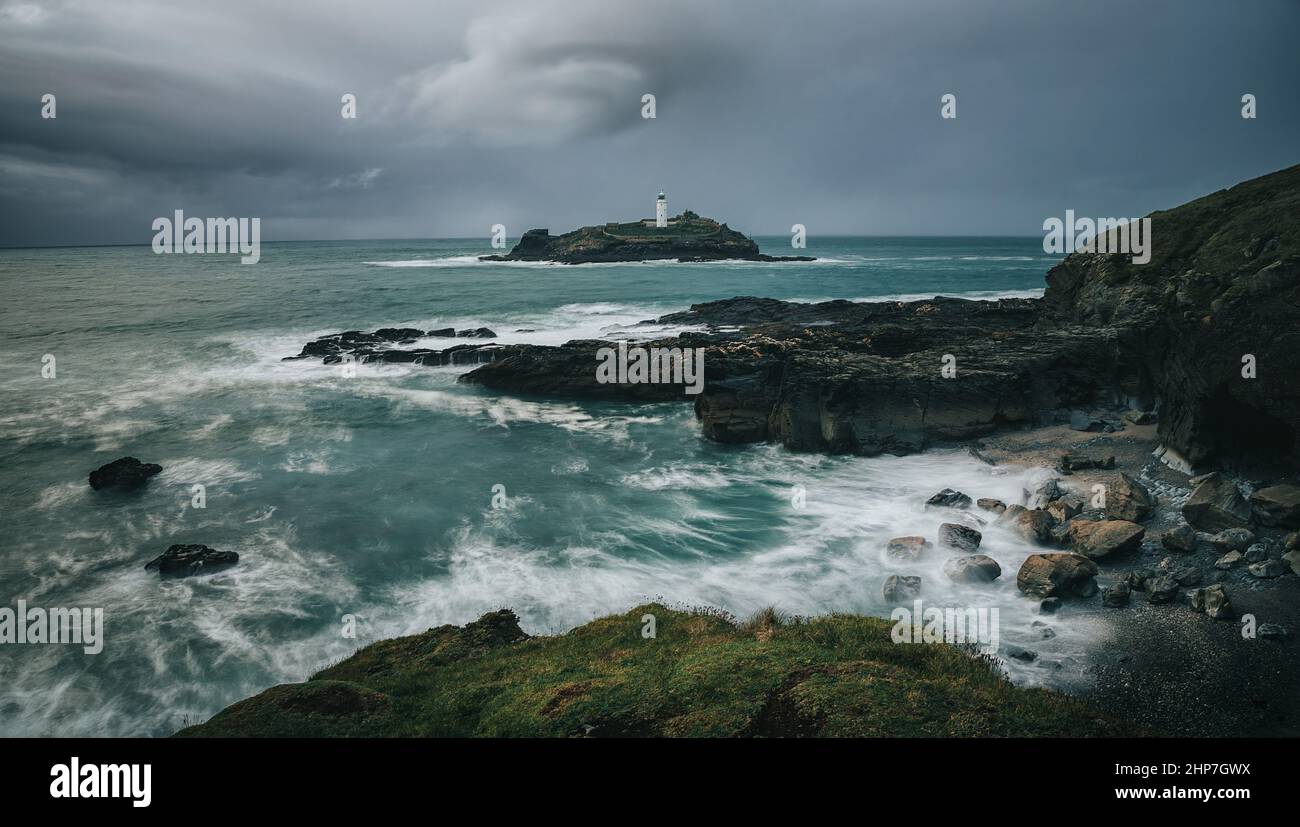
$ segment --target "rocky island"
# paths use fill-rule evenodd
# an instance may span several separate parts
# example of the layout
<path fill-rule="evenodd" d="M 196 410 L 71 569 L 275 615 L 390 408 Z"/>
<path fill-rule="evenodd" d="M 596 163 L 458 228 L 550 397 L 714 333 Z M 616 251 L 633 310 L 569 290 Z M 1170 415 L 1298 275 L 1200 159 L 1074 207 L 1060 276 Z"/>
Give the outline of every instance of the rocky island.
<path fill-rule="evenodd" d="M 773 256 L 760 253 L 758 245 L 750 238 L 726 225 L 687 210 L 673 218 L 656 223 L 652 220 L 584 227 L 558 236 L 551 236 L 548 229 L 533 229 L 526 232 L 509 254 L 482 256 L 483 261 L 540 261 L 571 264 L 673 260 L 688 262 L 736 260 L 778 262 L 787 261 L 812 261 L 810 256 Z"/>

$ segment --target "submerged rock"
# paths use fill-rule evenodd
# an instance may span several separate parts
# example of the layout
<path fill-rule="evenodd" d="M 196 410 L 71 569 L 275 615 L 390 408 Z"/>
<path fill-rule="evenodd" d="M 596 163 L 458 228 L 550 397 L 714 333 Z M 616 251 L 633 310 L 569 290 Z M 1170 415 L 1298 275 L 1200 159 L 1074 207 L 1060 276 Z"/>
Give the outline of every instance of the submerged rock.
<path fill-rule="evenodd" d="M 883 596 L 886 602 L 892 605 L 897 605 L 911 602 L 920 596 L 921 592 L 922 581 L 919 576 L 895 575 L 890 575 L 884 582 L 882 589 Z"/>
<path fill-rule="evenodd" d="M 98 490 L 110 488 L 125 489 L 137 488 L 144 485 L 150 478 L 163 470 L 161 465 L 142 462 L 136 458 L 127 456 L 100 467 L 89 474 L 89 484 L 92 489 Z"/>
<path fill-rule="evenodd" d="M 157 570 L 163 578 L 185 577 L 216 572 L 234 565 L 239 561 L 239 555 L 231 551 L 219 551 L 200 544 L 173 544 L 163 553 L 146 564 L 145 569 L 149 571 Z"/>
<path fill-rule="evenodd" d="M 963 509 L 969 507 L 972 501 L 970 497 L 963 493 L 950 488 L 945 488 L 928 499 L 925 505 L 925 509 L 942 507 Z"/>
<path fill-rule="evenodd" d="M 925 538 L 921 536 L 905 536 L 891 539 L 886 545 L 886 553 L 892 557 L 909 561 L 914 561 L 920 558 L 924 551 L 931 547 L 931 543 Z"/>

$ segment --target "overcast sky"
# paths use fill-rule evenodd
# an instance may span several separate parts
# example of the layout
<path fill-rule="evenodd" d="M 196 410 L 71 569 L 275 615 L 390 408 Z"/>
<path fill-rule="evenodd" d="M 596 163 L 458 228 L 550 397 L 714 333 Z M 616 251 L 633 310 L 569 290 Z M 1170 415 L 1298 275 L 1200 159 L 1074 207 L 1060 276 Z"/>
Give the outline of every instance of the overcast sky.
<path fill-rule="evenodd" d="M 172 0 L 0 1 L 0 246 L 150 242 L 152 219 L 182 208 L 188 215 L 261 217 L 263 240 L 489 235 L 491 224 L 504 223 L 512 239 L 530 226 L 562 231 L 583 224 L 650 216 L 656 191 L 667 190 L 672 213 L 688 207 L 751 234 L 785 234 L 796 221 L 815 234 L 1040 234 L 1044 218 L 1065 213 L 1121 217 L 1141 215 L 1300 161 L 1300 3 L 1296 0 L 936 1 L 732 0 L 412 0 L 225 0 L 209 3 Z M 939 117 L 944 93 L 957 95 L 957 119 Z M 1259 117 L 1242 120 L 1240 98 L 1254 93 Z M 340 117 L 344 93 L 357 95 L 357 119 Z M 657 118 L 640 117 L 644 93 L 657 95 Z M 41 97 L 55 94 L 57 118 L 41 118 Z"/>

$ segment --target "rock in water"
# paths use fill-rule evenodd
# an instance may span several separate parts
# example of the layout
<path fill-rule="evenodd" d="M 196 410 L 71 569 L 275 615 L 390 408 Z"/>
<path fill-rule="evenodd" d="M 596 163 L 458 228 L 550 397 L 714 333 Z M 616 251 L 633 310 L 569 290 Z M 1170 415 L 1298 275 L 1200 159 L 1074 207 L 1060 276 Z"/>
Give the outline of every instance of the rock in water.
<path fill-rule="evenodd" d="M 1133 550 L 1139 547 L 1146 531 L 1141 525 L 1125 520 L 1110 520 L 1098 521 L 1076 520 L 1070 523 L 1069 534 L 1072 550 L 1092 559 L 1102 558 L 1114 553 Z"/>
<path fill-rule="evenodd" d="M 953 523 L 944 523 L 939 526 L 938 539 L 939 545 L 964 551 L 975 551 L 980 545 L 983 535 L 977 530 L 964 525 Z"/>
<path fill-rule="evenodd" d="M 162 466 L 151 463 L 144 463 L 133 457 L 124 457 L 100 467 L 89 474 L 89 485 L 96 490 L 111 488 L 127 489 L 140 487 L 145 484 L 149 478 L 161 472 Z"/>
<path fill-rule="evenodd" d="M 950 488 L 945 488 L 927 500 L 925 505 L 926 509 L 939 507 L 960 508 L 968 508 L 972 501 L 970 497 L 963 493 Z"/>
<path fill-rule="evenodd" d="M 1085 596 L 1095 593 L 1096 586 L 1094 578 L 1098 571 L 1097 565 L 1085 556 L 1069 553 L 1041 553 L 1030 555 L 1021 566 L 1017 576 L 1017 587 L 1024 593 L 1038 598 L 1079 596 Z"/>
<path fill-rule="evenodd" d="M 1118 479 L 1106 487 L 1105 514 L 1112 519 L 1139 522 L 1149 517 L 1153 512 L 1157 503 L 1155 498 L 1141 482 L 1124 473 L 1120 473 Z"/>
<path fill-rule="evenodd" d="M 892 539 L 887 543 L 886 551 L 889 556 L 904 560 L 913 561 L 919 559 L 924 551 L 931 546 L 930 542 L 921 536 L 904 536 Z"/>
<path fill-rule="evenodd" d="M 565 264 L 659 260 L 697 261 L 739 259 L 758 261 L 812 261 L 808 256 L 772 256 L 762 254 L 754 241 L 724 224 L 686 211 L 673 218 L 667 228 L 646 227 L 642 222 L 612 223 L 583 227 L 559 236 L 551 236 L 548 229 L 527 230 L 509 254 L 482 256 L 483 261 L 547 261 Z"/>
<path fill-rule="evenodd" d="M 997 562 L 986 555 L 972 555 L 949 559 L 944 566 L 944 574 L 955 582 L 972 583 L 984 583 L 991 582 L 999 577 L 1001 573 L 1001 569 Z"/>
<path fill-rule="evenodd" d="M 1042 509 L 1021 509 L 1013 513 L 1013 509 L 1009 507 L 1003 516 L 1014 525 L 1019 532 L 1027 541 L 1035 543 L 1051 543 L 1053 539 L 1052 533 L 1057 524 L 1050 514 Z"/>
<path fill-rule="evenodd" d="M 887 603 L 894 605 L 909 603 L 920 596 L 922 582 L 920 576 L 890 575 L 883 584 L 883 597 Z"/>
<path fill-rule="evenodd" d="M 1203 531 L 1216 532 L 1230 528 L 1249 528 L 1252 517 L 1252 509 L 1231 479 L 1218 473 L 1210 475 L 1197 486 L 1182 508 L 1182 513 L 1187 522 Z"/>
<path fill-rule="evenodd" d="M 1007 508 L 1006 504 L 1000 500 L 993 498 L 981 498 L 975 501 L 978 508 L 998 514 L 1003 513 Z"/>
<path fill-rule="evenodd" d="M 229 551 L 219 551 L 200 544 L 173 544 L 161 555 L 147 563 L 145 567 L 148 571 L 157 570 L 163 578 L 173 578 L 212 573 L 235 565 L 239 559 L 239 554 Z"/>
<path fill-rule="evenodd" d="M 1300 528 L 1300 486 L 1289 483 L 1262 488 L 1251 495 L 1250 502 L 1260 523 L 1267 526 L 1277 526 L 1287 528 Z"/>

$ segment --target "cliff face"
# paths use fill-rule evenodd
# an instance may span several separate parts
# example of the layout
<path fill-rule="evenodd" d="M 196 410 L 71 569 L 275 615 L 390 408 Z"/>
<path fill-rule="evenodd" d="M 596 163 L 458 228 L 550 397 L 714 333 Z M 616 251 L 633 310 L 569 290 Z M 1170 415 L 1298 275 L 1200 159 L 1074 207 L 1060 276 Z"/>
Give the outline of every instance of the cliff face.
<path fill-rule="evenodd" d="M 701 261 L 734 259 L 774 261 L 791 260 L 812 260 L 808 257 L 774 257 L 761 254 L 755 242 L 724 224 L 683 212 L 666 228 L 645 227 L 640 223 L 612 224 L 585 227 L 559 236 L 551 236 L 546 229 L 528 230 L 508 255 L 484 256 L 483 261 L 546 261 L 569 264 L 657 260 Z"/>
<path fill-rule="evenodd" d="M 1300 465 L 1300 169 L 1297 165 L 1151 216 L 1152 260 L 1139 266 L 1123 255 L 1072 254 L 1048 273 L 1044 300 L 1043 327 L 1078 326 L 1114 330 L 1121 372 L 1115 377 L 1120 388 L 1139 400 L 1160 402 L 1159 434 L 1163 443 L 1190 466 L 1281 457 Z M 1254 377 L 1242 373 L 1252 358 Z"/>

